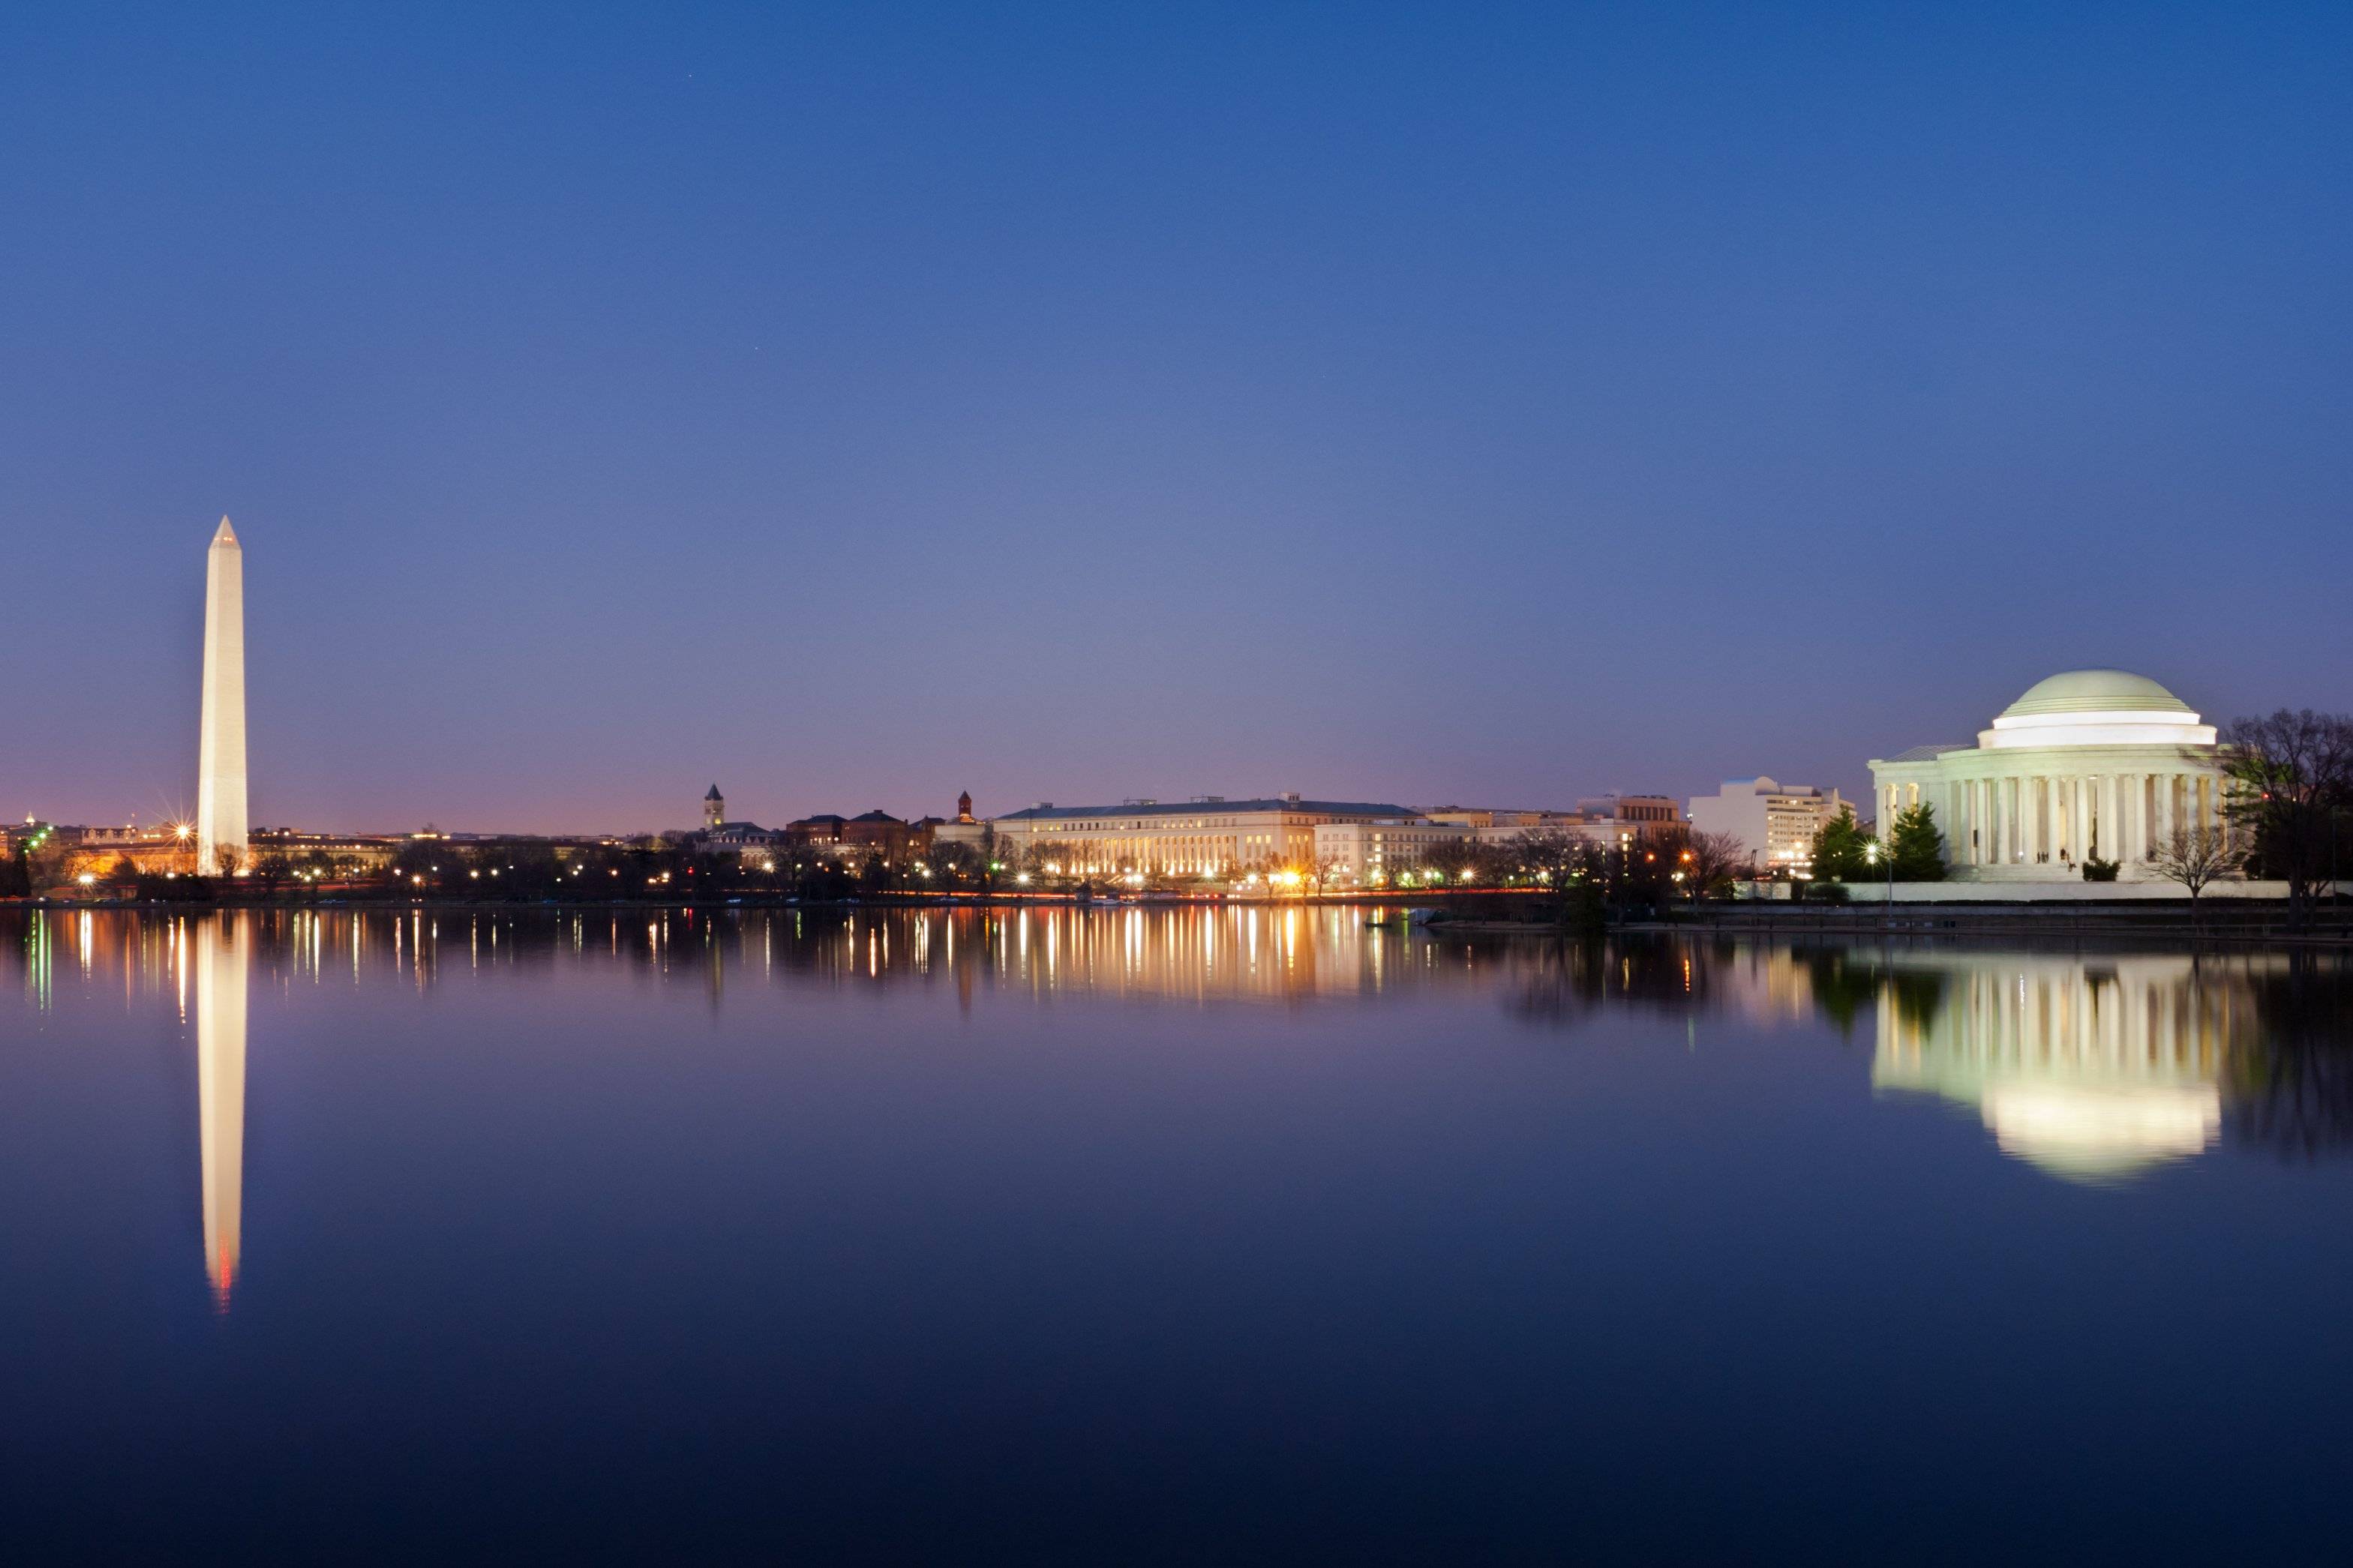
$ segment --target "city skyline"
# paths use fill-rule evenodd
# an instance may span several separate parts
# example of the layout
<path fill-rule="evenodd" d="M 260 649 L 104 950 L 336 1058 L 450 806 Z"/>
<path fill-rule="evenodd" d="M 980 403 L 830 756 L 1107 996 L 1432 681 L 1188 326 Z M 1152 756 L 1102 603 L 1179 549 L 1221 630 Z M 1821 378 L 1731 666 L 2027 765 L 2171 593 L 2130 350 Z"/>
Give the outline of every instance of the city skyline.
<path fill-rule="evenodd" d="M 173 825 L 194 834 L 200 866 L 242 850 L 248 818 L 245 745 L 243 550 L 227 517 L 223 515 L 212 538 L 206 559 L 199 731 L 194 814 L 171 805 L 146 819 L 149 826 Z M 1583 790 L 1538 803 L 1508 802 L 1463 794 L 1399 805 L 1413 812 L 1476 806 L 1514 810 L 1566 811 L 1573 799 L 1656 794 L 1679 802 L 1698 797 L 1694 785 L 1687 790 Z M 656 832 L 688 828 L 689 819 L 683 816 L 624 826 L 491 828 L 505 833 Z M 1182 795 L 1124 795 L 1100 805 L 1184 800 L 1219 801 L 1303 794 L 1279 790 L 1232 795 L 1220 791 Z M 999 818 L 1054 804 L 1041 798 L 1021 805 L 982 806 L 981 818 Z M 712 811 L 725 809 L 715 781 L 697 805 L 708 826 Z M 330 832 L 411 831 L 412 824 L 373 828 L 335 821 L 323 826 Z M 775 814 L 768 821 L 776 826 L 821 814 L 818 807 Z M 905 810 L 905 821 L 944 815 L 925 804 Z M 471 825 L 427 824 L 444 830 L 477 831 Z M 970 792 L 959 790 L 958 812 L 971 808 Z M 1727 785 L 1751 782 L 1759 774 L 1720 780 Z M 2108 670 L 2078 673 L 2062 679 L 2123 673 Z M 735 821 L 748 824 L 754 818 L 738 812 Z"/>
<path fill-rule="evenodd" d="M 517 17 L 485 18 L 461 48 L 430 26 L 295 13 L 253 27 L 158 11 L 130 54 L 86 17 L 43 18 L 0 63 L 0 128 L 40 153 L 0 174 L 19 236 L 1 259 L 0 527 L 24 569 L 14 620 L 39 668 L 16 689 L 0 807 L 118 823 L 194 812 L 195 531 L 227 511 L 248 539 L 254 819 L 346 830 L 599 831 L 668 826 L 713 776 L 754 819 L 862 809 L 1269 793 L 1540 807 L 1612 788 L 1689 795 L 1758 773 L 1865 794 L 1870 756 L 1976 727 L 1988 701 L 2063 668 L 2141 670 L 2218 721 L 2280 707 L 2353 708 L 2337 589 L 2353 558 L 2339 281 L 2353 265 L 2340 189 L 2353 21 L 2338 9 L 2000 11 L 1936 19 L 1702 8 L 1670 16 L 1500 8 L 1432 27 L 1415 12 L 1108 17 L 1044 7 L 903 26 L 857 11 L 582 16 L 554 52 Z"/>

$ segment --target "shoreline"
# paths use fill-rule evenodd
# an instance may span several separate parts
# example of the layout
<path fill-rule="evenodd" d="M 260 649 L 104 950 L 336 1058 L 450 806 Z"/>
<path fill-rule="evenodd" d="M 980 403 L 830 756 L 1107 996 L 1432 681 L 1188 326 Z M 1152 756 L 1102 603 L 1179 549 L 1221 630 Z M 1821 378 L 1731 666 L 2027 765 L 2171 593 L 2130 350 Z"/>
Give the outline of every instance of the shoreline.
<path fill-rule="evenodd" d="M 1478 905 L 1499 895 L 1498 889 L 1412 890 L 1269 896 L 1172 895 L 1088 899 L 1077 893 L 885 893 L 834 900 L 748 894 L 715 898 L 517 900 L 430 897 L 332 896 L 194 900 L 39 897 L 0 899 L 0 910 L 148 912 L 176 916 L 209 912 L 297 913 L 327 911 L 581 914 L 631 911 L 722 913 L 784 910 L 819 912 L 1040 909 L 1109 911 L 1190 909 L 1359 908 L 1382 911 L 1384 926 L 1411 909 L 1431 909 L 1433 917 L 1412 927 L 1432 937 L 1496 937 L 1583 941 L 1588 936 L 1546 920 L 1501 918 Z M 2353 947 L 2353 910 L 2316 909 L 2314 925 L 2299 931 L 2286 927 L 2284 905 L 2236 900 L 2203 906 L 2194 922 L 2187 900 L 2117 901 L 1816 904 L 1742 900 L 1611 922 L 1594 937 L 1641 934 L 1805 937 L 2002 938 L 2070 942 L 2151 940 L 2233 946 L 2335 949 Z"/>
<path fill-rule="evenodd" d="M 1037 907 L 1101 909 L 1252 908 L 1390 906 L 1455 897 L 1493 896 L 1497 889 L 1479 889 L 1465 893 L 1361 892 L 1263 897 L 1208 895 L 1146 895 L 1090 899 L 1076 893 L 880 893 L 840 900 L 751 894 L 710 898 L 546 900 L 479 898 L 343 896 L 185 900 L 23 897 L 0 899 L 0 909 L 201 911 L 205 910 L 408 910 L 439 909 L 575 910 L 579 910 L 872 909 L 1018 909 Z"/>

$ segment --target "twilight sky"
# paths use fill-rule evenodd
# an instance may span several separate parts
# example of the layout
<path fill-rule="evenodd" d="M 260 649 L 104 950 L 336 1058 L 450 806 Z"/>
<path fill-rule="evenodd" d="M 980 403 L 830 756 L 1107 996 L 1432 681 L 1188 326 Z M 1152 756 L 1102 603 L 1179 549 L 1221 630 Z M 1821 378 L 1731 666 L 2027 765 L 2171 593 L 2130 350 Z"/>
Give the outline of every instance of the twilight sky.
<path fill-rule="evenodd" d="M 193 797 L 204 548 L 224 511 L 247 544 L 254 821 L 336 828 L 633 829 L 687 822 L 713 778 L 738 816 L 929 811 L 1219 792 L 1546 806 L 1611 788 L 1689 794 L 1736 774 L 1862 787 L 1867 757 L 1973 731 L 2052 670 L 2112 663 L 2159 678 L 2213 719 L 2280 704 L 2353 709 L 2353 8 L 2339 5 L 1852 6 L 1183 5 L 65 6 L 9 12 L 0 53 L 0 515 L 16 658 L 0 754 L 0 814 L 151 821 Z"/>

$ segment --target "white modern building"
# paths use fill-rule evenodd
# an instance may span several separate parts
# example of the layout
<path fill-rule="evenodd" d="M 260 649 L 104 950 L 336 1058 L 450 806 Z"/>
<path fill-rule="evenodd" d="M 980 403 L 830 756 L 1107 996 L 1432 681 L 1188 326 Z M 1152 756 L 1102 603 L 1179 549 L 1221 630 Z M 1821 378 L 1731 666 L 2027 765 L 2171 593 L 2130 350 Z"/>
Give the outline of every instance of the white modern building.
<path fill-rule="evenodd" d="M 1740 839 L 1757 870 L 1767 872 L 1803 872 L 1810 867 L 1813 841 L 1820 828 L 1847 805 L 1836 790 L 1780 784 L 1769 777 L 1725 781 L 1715 796 L 1694 796 L 1689 803 L 1689 822 L 1695 832 L 1729 834 Z"/>
<path fill-rule="evenodd" d="M 2034 685 L 1980 732 L 1975 745 L 1924 745 L 1871 763 L 1883 834 L 1904 809 L 1932 805 L 1954 875 L 1965 879 L 2028 880 L 2076 878 L 2088 857 L 2120 861 L 2123 879 L 2143 878 L 2151 851 L 2179 826 L 2200 825 L 2224 830 L 2224 784 L 2216 731 L 2158 681 L 2114 668 L 2062 672 Z"/>

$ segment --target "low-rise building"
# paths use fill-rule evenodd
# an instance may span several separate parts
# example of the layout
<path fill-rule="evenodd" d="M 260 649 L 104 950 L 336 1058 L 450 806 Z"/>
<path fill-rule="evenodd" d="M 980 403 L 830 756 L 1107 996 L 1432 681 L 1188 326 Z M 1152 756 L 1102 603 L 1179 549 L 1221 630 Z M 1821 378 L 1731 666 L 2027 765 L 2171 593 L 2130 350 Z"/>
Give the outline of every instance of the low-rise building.
<path fill-rule="evenodd" d="M 343 873 L 353 875 L 371 873 L 390 867 L 397 854 L 402 841 L 388 836 L 309 833 L 287 828 L 256 828 L 249 835 L 249 854 L 256 862 L 268 856 L 288 861 L 326 861 Z"/>
<path fill-rule="evenodd" d="M 1847 805 L 1836 790 L 1781 784 L 1767 776 L 1725 781 L 1715 796 L 1694 796 L 1690 803 L 1690 823 L 1694 831 L 1732 835 L 1740 839 L 1756 871 L 1803 874 L 1810 866 L 1813 841 L 1820 828 Z"/>
<path fill-rule="evenodd" d="M 1681 820 L 1672 802 L 1664 796 L 1611 795 L 1582 798 L 1574 810 L 1446 806 L 1430 808 L 1418 814 L 1427 820 L 1461 826 L 1470 841 L 1491 846 L 1507 845 L 1528 833 L 1560 833 L 1602 848 L 1624 848 L 1641 837 L 1652 836 Z"/>
<path fill-rule="evenodd" d="M 1482 831 L 1459 823 L 1400 816 L 1382 819 L 1341 821 L 1320 824 L 1314 830 L 1314 864 L 1318 870 L 1338 881 L 1382 882 L 1429 865 L 1443 864 L 1448 850 L 1458 850 Z"/>
<path fill-rule="evenodd" d="M 1504 808 L 1480 808 L 1452 805 L 1426 808 L 1417 815 L 1429 821 L 1457 826 L 1483 832 L 1495 831 L 1517 832 L 1544 828 L 1566 828 L 1579 825 L 1587 819 L 1575 811 Z"/>
<path fill-rule="evenodd" d="M 1074 875 L 1222 876 L 1256 871 L 1311 870 L 1315 863 L 1318 828 L 1340 823 L 1413 820 L 1417 814 L 1393 804 L 1310 800 L 1292 795 L 1237 800 L 1210 795 L 1176 804 L 1140 799 L 1115 805 L 1065 807 L 1046 803 L 991 819 L 1002 849 L 1008 856 L 1045 851 Z"/>
<path fill-rule="evenodd" d="M 769 854 L 789 842 L 786 831 L 766 829 L 754 823 L 743 821 L 723 821 L 707 827 L 694 838 L 697 851 L 711 855 L 742 854 L 747 852 Z"/>
<path fill-rule="evenodd" d="M 969 792 L 959 794 L 955 816 L 950 820 L 925 818 L 930 825 L 930 842 L 934 845 L 963 844 L 979 850 L 988 832 L 987 826 L 974 816 Z"/>
<path fill-rule="evenodd" d="M 1577 814 L 1588 823 L 1612 823 L 1629 826 L 1637 836 L 1654 836 L 1679 824 L 1683 819 L 1681 809 L 1674 798 L 1663 795 L 1614 794 L 1581 799 L 1577 804 Z"/>
<path fill-rule="evenodd" d="M 930 841 L 925 829 L 877 809 L 849 818 L 835 814 L 820 814 L 790 822 L 786 831 L 789 843 L 825 858 L 861 859 L 870 853 L 879 853 L 885 860 L 894 862 L 919 853 Z"/>
<path fill-rule="evenodd" d="M 724 797 L 714 782 L 703 800 L 703 826 L 698 832 L 681 837 L 696 852 L 712 856 L 755 854 L 765 858 L 789 843 L 788 831 L 766 829 L 749 820 L 730 819 L 726 816 Z"/>

